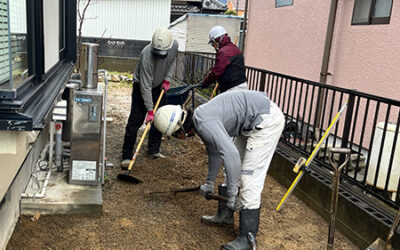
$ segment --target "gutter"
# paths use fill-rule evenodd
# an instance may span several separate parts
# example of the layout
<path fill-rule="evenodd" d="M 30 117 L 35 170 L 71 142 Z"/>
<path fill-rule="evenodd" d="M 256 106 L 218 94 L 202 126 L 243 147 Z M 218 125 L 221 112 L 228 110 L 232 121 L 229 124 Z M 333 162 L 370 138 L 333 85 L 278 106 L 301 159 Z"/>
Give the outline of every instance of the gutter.
<path fill-rule="evenodd" d="M 327 78 L 328 75 L 332 74 L 328 72 L 329 66 L 333 36 L 334 29 L 337 10 L 338 0 L 332 0 L 331 2 L 326 35 L 323 55 L 320 73 L 320 77 L 319 82 L 325 84 L 326 84 Z M 324 92 L 321 87 L 318 92 L 317 108 L 315 120 L 316 122 L 316 137 L 319 138 L 319 130 L 321 121 L 322 107 L 325 96 Z"/>
<path fill-rule="evenodd" d="M 247 30 L 247 18 L 248 14 L 247 16 L 248 8 L 248 0 L 245 1 L 245 6 L 243 22 L 244 22 L 243 25 L 242 38 L 240 46 L 240 48 L 244 56 L 245 42 Z"/>

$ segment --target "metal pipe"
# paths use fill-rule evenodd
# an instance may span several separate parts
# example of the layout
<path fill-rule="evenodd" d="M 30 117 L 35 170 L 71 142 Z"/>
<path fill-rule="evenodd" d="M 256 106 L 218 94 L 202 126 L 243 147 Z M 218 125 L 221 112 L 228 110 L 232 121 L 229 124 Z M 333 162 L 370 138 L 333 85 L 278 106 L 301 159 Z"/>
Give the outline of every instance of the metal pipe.
<path fill-rule="evenodd" d="M 105 167 L 106 163 L 105 161 L 106 157 L 106 155 L 105 157 L 106 147 L 106 132 L 107 112 L 107 96 L 108 90 L 107 92 L 108 80 L 108 71 L 104 69 L 98 71 L 104 74 L 105 82 L 104 98 L 104 102 L 103 109 L 104 107 L 103 124 L 103 136 L 102 159 L 102 168 L 101 181 L 104 186 Z"/>
<path fill-rule="evenodd" d="M 62 123 L 60 122 L 56 122 L 55 125 L 56 132 L 55 135 L 55 166 L 57 167 L 57 171 L 59 172 L 63 172 L 62 157 L 63 148 L 62 143 Z"/>
<path fill-rule="evenodd" d="M 336 15 L 337 10 L 338 0 L 332 0 L 331 3 L 327 29 L 324 49 L 321 67 L 320 76 L 319 82 L 325 84 L 327 80 L 327 76 L 331 73 L 328 73 L 329 64 L 334 30 Z M 320 87 L 317 100 L 316 123 L 316 138 L 319 138 L 321 118 L 321 114 L 323 106 L 322 104 L 325 97 L 322 89 Z"/>

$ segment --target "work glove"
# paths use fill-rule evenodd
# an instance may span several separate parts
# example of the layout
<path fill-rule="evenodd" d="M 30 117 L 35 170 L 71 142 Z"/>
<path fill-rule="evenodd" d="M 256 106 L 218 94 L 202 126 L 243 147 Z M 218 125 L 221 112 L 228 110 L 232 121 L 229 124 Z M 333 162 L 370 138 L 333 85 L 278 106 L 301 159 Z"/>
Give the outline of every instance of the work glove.
<path fill-rule="evenodd" d="M 153 110 L 151 110 L 147 112 L 147 114 L 145 122 L 146 124 L 150 122 L 153 122 L 154 120 L 154 115 Z"/>
<path fill-rule="evenodd" d="M 207 198 L 208 193 L 209 194 L 213 194 L 214 192 L 214 182 L 210 181 L 207 181 L 206 183 L 200 186 L 200 193 L 203 197 Z"/>
<path fill-rule="evenodd" d="M 233 210 L 237 211 L 242 209 L 243 207 L 243 206 L 239 199 L 237 195 L 232 195 L 234 196 L 229 197 L 227 203 L 227 207 Z"/>
<path fill-rule="evenodd" d="M 166 80 L 165 79 L 162 83 L 162 86 L 161 86 L 165 91 L 166 92 L 169 90 L 170 86 L 170 82 Z"/>
<path fill-rule="evenodd" d="M 204 83 L 204 81 L 201 81 L 197 84 L 201 84 L 200 88 L 201 87 L 203 89 L 210 87 L 209 86 L 209 85 Z"/>

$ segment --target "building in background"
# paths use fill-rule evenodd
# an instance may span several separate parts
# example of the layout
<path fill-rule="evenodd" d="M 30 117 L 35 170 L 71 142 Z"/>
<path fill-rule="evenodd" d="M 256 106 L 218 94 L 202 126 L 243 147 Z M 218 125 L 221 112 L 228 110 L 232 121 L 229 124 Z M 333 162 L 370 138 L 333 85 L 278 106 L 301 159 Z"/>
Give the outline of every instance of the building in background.
<path fill-rule="evenodd" d="M 234 10 L 237 14 L 237 15 L 242 17 L 244 16 L 245 6 L 246 0 L 221 0 L 221 2 L 227 5 L 229 11 L 230 10 Z"/>
<path fill-rule="evenodd" d="M 170 19 L 171 23 L 178 19 L 180 17 L 188 13 L 200 13 L 202 9 L 202 6 L 203 0 L 173 0 L 171 4 L 171 17 Z"/>
<path fill-rule="evenodd" d="M 400 57 L 396 52 L 400 50 L 400 5 L 393 4 L 393 0 L 378 1 L 348 0 L 338 0 L 336 18 L 334 25 L 327 78 L 327 84 L 351 89 L 393 99 L 400 99 L 400 88 L 398 82 L 400 75 L 399 65 Z M 327 27 L 331 1 L 319 1 L 305 0 L 301 1 L 285 0 L 264 1 L 260 0 L 252 0 L 249 5 L 249 15 L 245 54 L 246 65 L 257 67 L 315 81 L 320 81 L 321 68 L 326 40 Z"/>
<path fill-rule="evenodd" d="M 86 12 L 82 30 L 82 37 L 83 42 L 90 42 L 99 44 L 99 67 L 118 71 L 133 71 L 142 50 L 149 43 L 154 32 L 157 28 L 166 27 L 170 24 L 171 12 L 171 0 L 155 0 L 151 1 L 145 0 L 128 0 L 114 1 L 92 0 Z M 87 1 L 80 1 L 80 8 L 81 10 Z M 77 21 L 79 26 L 79 19 Z"/>

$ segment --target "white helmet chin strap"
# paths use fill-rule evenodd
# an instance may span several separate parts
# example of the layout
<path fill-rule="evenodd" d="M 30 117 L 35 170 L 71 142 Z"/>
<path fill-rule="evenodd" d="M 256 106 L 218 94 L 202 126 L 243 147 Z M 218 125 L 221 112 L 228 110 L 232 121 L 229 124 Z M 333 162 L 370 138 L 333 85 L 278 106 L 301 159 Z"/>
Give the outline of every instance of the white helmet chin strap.
<path fill-rule="evenodd" d="M 181 129 L 185 132 L 183 125 L 187 117 L 187 111 L 183 109 L 182 108 L 183 115 L 183 119 L 179 120 L 177 124 L 178 124 Z"/>

